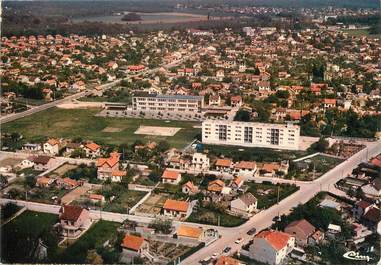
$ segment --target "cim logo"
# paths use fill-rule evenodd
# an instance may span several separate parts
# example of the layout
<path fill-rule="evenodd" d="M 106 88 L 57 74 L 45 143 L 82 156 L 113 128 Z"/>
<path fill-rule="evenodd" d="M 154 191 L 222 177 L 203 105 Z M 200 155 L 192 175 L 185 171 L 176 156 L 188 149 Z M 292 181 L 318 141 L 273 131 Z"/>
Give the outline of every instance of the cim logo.
<path fill-rule="evenodd" d="M 353 260 L 364 261 L 368 261 L 368 262 L 372 259 L 368 256 L 362 255 L 361 256 L 359 252 L 351 251 L 344 253 L 343 256 L 345 258 Z"/>

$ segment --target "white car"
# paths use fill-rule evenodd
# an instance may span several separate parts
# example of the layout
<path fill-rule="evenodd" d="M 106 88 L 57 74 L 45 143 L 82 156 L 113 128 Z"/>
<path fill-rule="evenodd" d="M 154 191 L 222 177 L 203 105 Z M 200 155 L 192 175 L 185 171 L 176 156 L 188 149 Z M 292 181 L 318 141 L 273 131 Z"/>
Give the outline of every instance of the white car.
<path fill-rule="evenodd" d="M 240 244 L 243 240 L 243 238 L 238 238 L 235 242 L 236 244 Z"/>
<path fill-rule="evenodd" d="M 216 259 L 219 255 L 219 253 L 214 253 L 211 257 L 213 258 L 211 259 Z"/>

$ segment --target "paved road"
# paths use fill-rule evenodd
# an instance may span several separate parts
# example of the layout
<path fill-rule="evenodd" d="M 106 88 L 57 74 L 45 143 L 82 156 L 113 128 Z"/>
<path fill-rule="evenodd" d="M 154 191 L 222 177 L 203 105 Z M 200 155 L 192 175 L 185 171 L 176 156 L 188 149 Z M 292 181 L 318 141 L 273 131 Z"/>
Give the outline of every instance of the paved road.
<path fill-rule="evenodd" d="M 196 264 L 201 260 L 217 252 L 221 253 L 224 248 L 228 246 L 232 248 L 231 253 L 239 251 L 241 246 L 253 238 L 246 234 L 251 228 L 255 227 L 259 231 L 271 226 L 273 218 L 283 214 L 287 214 L 295 207 L 299 204 L 305 203 L 315 196 L 319 191 L 329 191 L 337 181 L 346 177 L 360 163 L 366 161 L 371 157 L 381 153 L 381 141 L 378 142 L 370 143 L 366 149 L 364 149 L 326 173 L 318 179 L 314 181 L 309 185 L 305 185 L 301 186 L 299 191 L 284 199 L 278 204 L 271 207 L 270 208 L 255 215 L 252 218 L 242 225 L 237 227 L 231 228 L 227 234 L 223 234 L 221 238 L 210 245 L 203 248 L 181 262 L 182 265 L 191 264 Z M 244 238 L 244 241 L 238 245 L 233 242 L 240 237 Z"/>
<path fill-rule="evenodd" d="M 33 107 L 25 111 L 19 113 L 15 113 L 3 116 L 0 117 L 0 124 L 4 124 L 8 122 L 16 120 L 33 114 L 42 111 L 56 106 L 63 103 L 74 100 L 90 95 L 94 91 L 90 90 L 89 91 L 85 91 L 74 94 L 59 100 L 57 100 L 38 106 Z M 156 68 L 150 69 L 147 70 L 135 75 L 130 75 L 125 78 L 118 79 L 109 83 L 104 84 L 100 86 L 102 90 L 106 90 L 119 84 L 122 80 L 141 75 L 150 74 L 156 72 L 161 68 L 165 68 L 167 69 L 175 66 L 181 63 L 196 54 L 200 52 L 205 49 L 201 49 L 187 55 L 180 59 L 168 64 L 162 65 Z"/>

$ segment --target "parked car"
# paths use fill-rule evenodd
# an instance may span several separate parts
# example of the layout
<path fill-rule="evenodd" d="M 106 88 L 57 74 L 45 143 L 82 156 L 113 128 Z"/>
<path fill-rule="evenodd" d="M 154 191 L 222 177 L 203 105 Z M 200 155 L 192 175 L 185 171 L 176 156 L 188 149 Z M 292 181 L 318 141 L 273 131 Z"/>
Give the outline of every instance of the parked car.
<path fill-rule="evenodd" d="M 243 238 L 238 238 L 235 242 L 236 244 L 240 244 L 243 240 Z"/>
<path fill-rule="evenodd" d="M 249 235 L 255 235 L 256 233 L 256 228 L 254 228 L 250 229 L 247 233 Z"/>
<path fill-rule="evenodd" d="M 231 247 L 227 247 L 222 251 L 225 253 L 229 253 L 231 249 Z"/>

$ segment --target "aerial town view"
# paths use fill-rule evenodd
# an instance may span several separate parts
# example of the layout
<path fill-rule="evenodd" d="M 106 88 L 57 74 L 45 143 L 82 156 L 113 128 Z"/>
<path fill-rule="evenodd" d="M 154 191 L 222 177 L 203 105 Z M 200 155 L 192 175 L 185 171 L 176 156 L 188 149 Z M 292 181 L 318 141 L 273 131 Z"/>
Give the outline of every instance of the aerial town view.
<path fill-rule="evenodd" d="M 0 73 L 1 80 L 0 203 L 0 264 L 141 264 L 164 265 L 346 265 L 381 265 L 381 8 L 379 0 L 46 0 L 16 1 L 0 1 L 1 20 Z"/>

